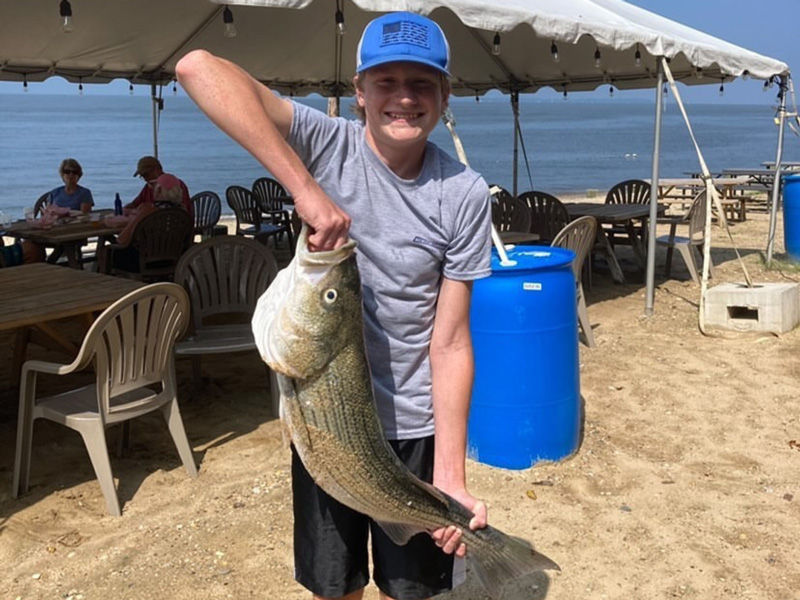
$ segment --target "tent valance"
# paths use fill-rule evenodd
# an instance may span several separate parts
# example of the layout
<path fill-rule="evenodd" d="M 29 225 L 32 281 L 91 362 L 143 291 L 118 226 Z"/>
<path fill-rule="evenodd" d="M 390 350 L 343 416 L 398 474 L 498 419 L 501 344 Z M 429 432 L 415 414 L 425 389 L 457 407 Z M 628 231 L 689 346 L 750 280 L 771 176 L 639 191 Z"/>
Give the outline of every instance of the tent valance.
<path fill-rule="evenodd" d="M 123 78 L 135 83 L 165 83 L 174 78 L 175 63 L 187 52 L 200 47 L 237 62 L 258 79 L 283 93 L 300 95 L 315 92 L 330 95 L 347 93 L 355 64 L 355 52 L 361 30 L 377 13 L 401 9 L 427 14 L 441 24 L 452 47 L 453 92 L 458 95 L 482 94 L 489 90 L 533 92 L 545 86 L 568 91 L 592 90 L 603 84 L 625 89 L 655 86 L 657 55 L 667 56 L 675 78 L 686 84 L 718 83 L 746 74 L 761 79 L 787 74 L 789 66 L 618 0 L 340 0 L 347 33 L 340 37 L 335 22 L 337 3 L 330 0 L 224 0 L 234 15 L 237 37 L 224 36 L 223 6 L 204 0 L 72 0 L 74 32 L 61 32 L 56 3 L 7 2 L 0 5 L 0 80 L 40 81 L 57 74 L 73 82 L 94 83 Z M 499 55 L 492 52 L 496 35 L 500 35 Z"/>

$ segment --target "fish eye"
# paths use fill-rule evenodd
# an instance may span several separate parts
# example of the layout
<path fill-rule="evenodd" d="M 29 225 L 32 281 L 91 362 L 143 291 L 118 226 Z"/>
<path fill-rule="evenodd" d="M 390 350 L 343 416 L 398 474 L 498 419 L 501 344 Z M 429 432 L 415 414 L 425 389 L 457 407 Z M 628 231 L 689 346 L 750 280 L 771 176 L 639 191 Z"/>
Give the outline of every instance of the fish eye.
<path fill-rule="evenodd" d="M 337 290 L 331 288 L 324 291 L 323 296 L 324 301 L 328 304 L 332 304 L 338 299 L 338 294 Z"/>

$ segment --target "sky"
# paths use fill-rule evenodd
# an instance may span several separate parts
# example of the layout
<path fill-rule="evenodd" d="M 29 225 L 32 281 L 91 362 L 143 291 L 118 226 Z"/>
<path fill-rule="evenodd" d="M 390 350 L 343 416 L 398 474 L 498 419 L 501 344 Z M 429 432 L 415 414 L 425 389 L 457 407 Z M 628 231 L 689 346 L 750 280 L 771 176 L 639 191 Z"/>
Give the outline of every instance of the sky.
<path fill-rule="evenodd" d="M 800 69 L 800 44 L 796 44 L 798 24 L 795 17 L 800 7 L 800 0 L 628 0 L 633 4 L 753 51 L 787 63 L 791 69 Z M 774 103 L 775 91 L 762 92 L 763 82 L 755 80 L 737 81 L 725 85 L 725 95 L 720 99 L 717 85 L 680 87 L 682 98 L 691 102 L 759 103 Z M 77 86 L 54 76 L 45 82 L 29 84 L 30 92 L 38 94 L 77 94 Z M 129 94 L 128 83 L 119 80 L 106 85 L 86 85 L 84 93 L 94 95 Z M 20 93 L 23 87 L 20 83 L 0 82 L 0 93 Z M 652 96 L 652 90 L 618 92 L 618 96 L 634 98 Z M 608 92 L 604 88 L 586 94 L 586 98 L 607 98 Z M 150 92 L 148 86 L 135 86 L 135 94 L 147 96 Z M 536 93 L 544 98 L 557 95 L 554 91 L 544 90 Z"/>

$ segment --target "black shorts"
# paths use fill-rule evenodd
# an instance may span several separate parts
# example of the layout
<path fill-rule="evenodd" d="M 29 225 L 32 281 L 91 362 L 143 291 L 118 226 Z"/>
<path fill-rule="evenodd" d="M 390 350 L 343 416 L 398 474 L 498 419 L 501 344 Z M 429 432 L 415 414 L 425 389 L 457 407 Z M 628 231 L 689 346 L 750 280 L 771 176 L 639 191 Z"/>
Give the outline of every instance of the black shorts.
<path fill-rule="evenodd" d="M 464 580 L 464 561 L 444 553 L 427 533 L 416 534 L 404 547 L 394 544 L 376 523 L 368 517 L 345 506 L 329 496 L 314 483 L 293 448 L 292 453 L 292 479 L 294 510 L 294 536 L 295 578 L 302 585 L 316 595 L 331 598 L 338 598 L 365 587 L 369 581 L 368 552 L 368 537 L 372 535 L 372 554 L 375 583 L 383 593 L 398 600 L 419 600 L 449 591 Z M 389 442 L 395 452 L 414 474 L 428 482 L 432 482 L 434 441 L 432 437 Z"/>

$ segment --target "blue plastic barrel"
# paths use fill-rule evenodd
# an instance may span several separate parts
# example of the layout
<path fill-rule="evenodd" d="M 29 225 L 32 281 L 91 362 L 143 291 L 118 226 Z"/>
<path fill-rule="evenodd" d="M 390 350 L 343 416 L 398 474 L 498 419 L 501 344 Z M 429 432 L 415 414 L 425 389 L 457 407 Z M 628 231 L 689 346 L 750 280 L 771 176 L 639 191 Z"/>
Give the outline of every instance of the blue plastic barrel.
<path fill-rule="evenodd" d="M 790 258 L 796 261 L 800 261 L 800 174 L 783 175 L 783 206 L 784 240 L 785 249 Z"/>
<path fill-rule="evenodd" d="M 566 249 L 528 246 L 509 250 L 509 259 L 517 262 L 515 266 L 501 266 L 497 253 L 493 252 L 491 277 L 474 282 L 470 318 L 475 360 L 475 375 L 468 429 L 468 457 L 483 463 L 511 469 L 524 469 L 544 460 L 560 460 L 573 454 L 578 449 L 581 421 L 581 405 L 579 383 L 578 331 L 575 282 L 571 267 L 574 253 Z"/>

